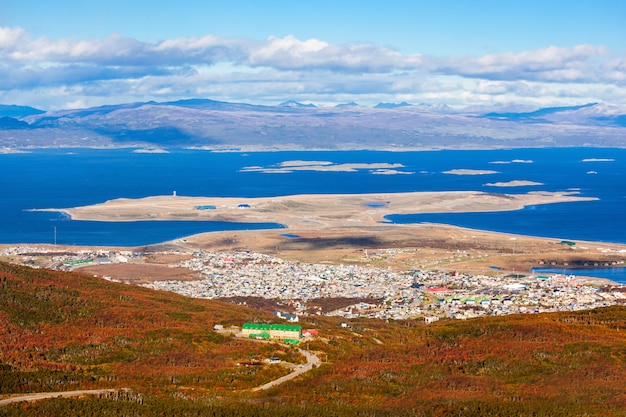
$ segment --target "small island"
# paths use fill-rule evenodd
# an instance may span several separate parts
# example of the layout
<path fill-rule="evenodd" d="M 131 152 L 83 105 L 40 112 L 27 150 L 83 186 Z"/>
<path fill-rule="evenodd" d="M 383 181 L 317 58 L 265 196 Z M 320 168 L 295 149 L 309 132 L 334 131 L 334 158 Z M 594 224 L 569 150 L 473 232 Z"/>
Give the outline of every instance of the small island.
<path fill-rule="evenodd" d="M 452 175 L 487 175 L 496 174 L 499 172 L 492 170 L 486 170 L 464 169 L 454 169 L 452 170 L 445 171 L 442 173 Z"/>

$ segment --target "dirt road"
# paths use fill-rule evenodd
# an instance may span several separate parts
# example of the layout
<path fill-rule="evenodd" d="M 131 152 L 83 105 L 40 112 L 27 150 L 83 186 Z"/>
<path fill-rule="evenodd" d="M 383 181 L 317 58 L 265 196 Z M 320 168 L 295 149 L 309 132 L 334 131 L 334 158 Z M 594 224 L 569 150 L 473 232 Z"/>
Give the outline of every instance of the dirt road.
<path fill-rule="evenodd" d="M 309 371 L 315 367 L 319 366 L 320 362 L 319 358 L 314 354 L 309 352 L 302 349 L 298 349 L 300 353 L 304 355 L 307 359 L 307 363 L 303 365 L 299 365 L 293 372 L 280 378 L 270 382 L 258 387 L 251 389 L 254 391 L 266 390 L 290 380 L 291 380 L 304 373 Z"/>
<path fill-rule="evenodd" d="M 33 393 L 1 400 L 0 401 L 0 406 L 11 404 L 11 403 L 37 401 L 43 399 L 66 397 L 80 397 L 88 395 L 98 395 L 106 393 L 113 393 L 128 390 L 126 389 L 98 389 L 94 390 L 79 390 L 73 391 L 55 392 Z"/>

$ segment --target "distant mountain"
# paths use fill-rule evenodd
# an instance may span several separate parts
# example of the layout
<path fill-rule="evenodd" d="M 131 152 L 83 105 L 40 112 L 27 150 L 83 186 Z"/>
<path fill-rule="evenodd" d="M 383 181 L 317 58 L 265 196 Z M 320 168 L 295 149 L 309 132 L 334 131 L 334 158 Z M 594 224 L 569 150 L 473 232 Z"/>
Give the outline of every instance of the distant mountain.
<path fill-rule="evenodd" d="M 583 104 L 585 105 L 562 107 L 558 107 L 544 108 L 537 110 L 529 112 L 510 112 L 500 113 L 494 112 L 485 114 L 484 116 L 494 118 L 522 119 L 539 118 L 548 115 L 558 113 L 569 112 L 591 107 L 598 105 L 596 103 Z"/>
<path fill-rule="evenodd" d="M 9 105 L 4 105 L 0 104 L 0 117 L 9 117 L 18 118 L 33 115 L 46 113 L 44 111 L 31 107 L 27 106 Z"/>
<path fill-rule="evenodd" d="M 288 100 L 279 104 L 280 107 L 304 108 L 316 108 L 316 107 L 313 103 L 305 104 L 292 100 Z"/>
<path fill-rule="evenodd" d="M 0 123 L 0 147 L 131 147 L 198 147 L 214 149 L 274 150 L 295 149 L 479 149 L 494 148 L 579 146 L 626 147 L 626 108 L 601 103 L 592 103 L 575 106 L 534 109 L 512 105 L 468 108 L 457 110 L 443 104 L 380 103 L 372 109 L 352 103 L 331 107 L 320 107 L 291 100 L 275 106 L 223 102 L 206 99 L 190 99 L 167 102 L 138 102 L 33 114 L 19 118 L 3 119 Z"/>
<path fill-rule="evenodd" d="M 196 108 L 208 109 L 209 108 L 219 108 L 230 103 L 218 101 L 207 99 L 185 99 L 171 102 L 157 103 L 150 103 L 148 104 L 164 105 L 168 105 L 181 107 Z"/>
<path fill-rule="evenodd" d="M 626 111 L 620 107 L 612 106 L 602 103 L 589 103 L 584 105 L 561 107 L 556 107 L 544 108 L 528 112 L 492 112 L 484 114 L 483 117 L 505 120 L 517 121 L 521 123 L 543 123 L 568 122 L 586 125 L 603 126 L 626 127 Z"/>
<path fill-rule="evenodd" d="M 428 112 L 447 113 L 457 113 L 455 109 L 445 104 L 437 104 L 421 103 L 417 105 L 408 105 L 416 110 L 424 111 Z M 404 106 L 398 106 L 401 107 L 406 107 Z"/>
<path fill-rule="evenodd" d="M 360 107 L 358 103 L 351 101 L 353 102 L 343 103 L 342 103 L 335 105 L 335 108 L 347 108 Z"/>
<path fill-rule="evenodd" d="M 83 109 L 75 109 L 63 110 L 58 112 L 52 113 L 54 116 L 49 113 L 39 120 L 46 120 L 48 117 L 53 118 L 65 117 L 72 118 L 80 118 L 94 116 L 103 116 L 118 111 L 126 109 L 136 109 L 145 105 L 156 104 L 155 102 L 150 102 L 146 103 L 142 102 L 136 102 L 134 103 L 129 103 L 114 105 L 106 105 Z"/>
<path fill-rule="evenodd" d="M 471 105 L 463 108 L 459 110 L 459 112 L 469 114 L 503 113 L 514 113 L 531 112 L 536 110 L 539 108 L 538 106 L 522 105 L 515 103 L 501 103 L 499 104 L 491 104 Z"/>
<path fill-rule="evenodd" d="M 423 112 L 448 113 L 452 113 L 456 111 L 453 108 L 445 104 L 437 104 L 421 103 L 416 105 L 405 102 L 399 103 L 379 103 L 374 106 L 374 109 L 391 109 L 410 108 L 411 110 Z"/>
<path fill-rule="evenodd" d="M 379 109 L 393 109 L 401 107 L 407 107 L 412 106 L 412 105 L 406 102 L 403 102 L 399 103 L 378 103 L 378 104 L 374 106 L 374 108 Z"/>
<path fill-rule="evenodd" d="M 242 103 L 234 103 L 224 102 L 207 99 L 188 99 L 184 100 L 181 100 L 170 102 L 157 103 L 153 102 L 145 103 L 158 106 L 171 106 L 202 110 L 224 110 L 231 111 L 251 109 L 259 110 L 262 108 L 268 106 L 260 106 Z"/>

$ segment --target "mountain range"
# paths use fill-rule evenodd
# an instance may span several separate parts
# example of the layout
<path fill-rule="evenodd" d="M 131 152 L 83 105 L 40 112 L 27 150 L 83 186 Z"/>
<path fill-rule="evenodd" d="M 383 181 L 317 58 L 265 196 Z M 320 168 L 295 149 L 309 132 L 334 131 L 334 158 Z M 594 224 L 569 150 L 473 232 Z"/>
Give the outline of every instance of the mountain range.
<path fill-rule="evenodd" d="M 189 99 L 169 102 L 141 102 L 48 112 L 26 106 L 0 105 L 0 148 L 9 149 L 48 147 L 194 147 L 218 150 L 351 149 L 405 150 L 414 149 L 479 149 L 533 147 L 569 147 L 573 146 L 622 147 L 626 145 L 626 108 L 602 103 L 590 103 L 576 106 L 541 108 L 513 105 L 457 109 L 444 105 L 396 103 L 380 103 L 371 109 L 353 102 L 333 107 L 319 107 L 290 100 L 275 106 L 223 102 L 206 99 Z"/>

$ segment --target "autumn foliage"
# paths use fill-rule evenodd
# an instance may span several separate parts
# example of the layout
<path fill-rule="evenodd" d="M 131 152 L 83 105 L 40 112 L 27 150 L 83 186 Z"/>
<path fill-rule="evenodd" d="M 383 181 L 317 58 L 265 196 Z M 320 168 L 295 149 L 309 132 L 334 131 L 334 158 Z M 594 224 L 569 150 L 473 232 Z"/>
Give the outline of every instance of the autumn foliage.
<path fill-rule="evenodd" d="M 265 392 L 253 392 L 249 389 L 285 374 L 287 370 L 275 364 L 248 368 L 237 364 L 277 354 L 297 362 L 297 354 L 274 344 L 255 343 L 213 332 L 213 325 L 272 320 L 272 316 L 246 307 L 214 301 L 194 299 L 111 282 L 83 275 L 24 268 L 0 263 L 0 394 L 58 390 L 129 387 L 143 399 L 58 399 L 0 408 L 0 415 L 62 415 L 71 412 L 87 415 L 217 415 L 299 416 L 318 415 L 357 416 L 439 416 L 450 415 L 477 416 L 539 416 L 626 415 L 626 308 L 616 307 L 577 312 L 483 318 L 465 321 L 441 321 L 427 326 L 418 321 L 389 322 L 361 319 L 350 322 L 351 328 L 339 327 L 339 319 L 323 317 L 303 319 L 303 328 L 319 328 L 320 337 L 302 344 L 324 360 L 320 367 L 296 379 Z"/>
<path fill-rule="evenodd" d="M 184 387 L 190 389 L 210 387 L 215 392 L 250 388 L 286 373 L 283 369 L 268 367 L 242 370 L 237 364 L 254 358 L 263 359 L 282 347 L 252 343 L 214 332 L 212 327 L 217 323 L 227 325 L 255 319 L 256 311 L 223 303 L 189 299 L 173 294 L 149 290 L 77 274 L 24 268 L 0 264 L 0 393 L 11 393 L 102 388 L 130 387 L 149 392 L 166 392 Z"/>

